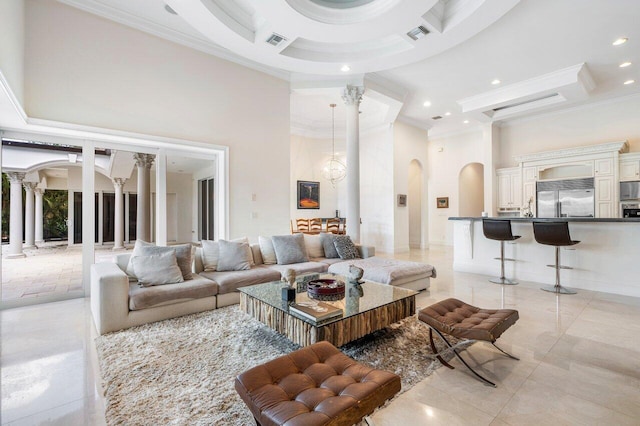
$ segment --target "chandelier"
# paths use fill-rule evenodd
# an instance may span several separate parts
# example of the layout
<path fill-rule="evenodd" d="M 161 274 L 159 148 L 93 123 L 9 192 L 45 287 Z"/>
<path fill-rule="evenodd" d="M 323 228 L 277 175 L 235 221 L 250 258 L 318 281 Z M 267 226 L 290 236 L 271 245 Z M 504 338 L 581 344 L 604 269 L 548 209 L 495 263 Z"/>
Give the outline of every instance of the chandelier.
<path fill-rule="evenodd" d="M 332 186 L 335 188 L 337 183 L 344 179 L 346 176 L 346 165 L 336 158 L 335 153 L 335 110 L 336 104 L 331 103 L 330 106 L 332 110 L 332 155 L 325 165 L 322 171 L 323 177 L 331 182 Z"/>

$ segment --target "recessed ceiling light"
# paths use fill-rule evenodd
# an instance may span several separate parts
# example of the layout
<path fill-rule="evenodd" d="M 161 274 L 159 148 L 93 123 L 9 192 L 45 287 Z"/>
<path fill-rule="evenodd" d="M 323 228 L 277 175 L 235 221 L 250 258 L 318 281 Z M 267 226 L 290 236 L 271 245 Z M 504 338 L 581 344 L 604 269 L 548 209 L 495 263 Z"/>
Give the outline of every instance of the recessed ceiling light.
<path fill-rule="evenodd" d="M 626 43 L 628 40 L 629 39 L 625 37 L 623 38 L 619 38 L 615 40 L 612 44 L 615 46 L 617 46 Z"/>
<path fill-rule="evenodd" d="M 633 63 L 626 61 L 628 62 L 624 62 L 619 65 L 620 68 L 624 68 L 629 66 Z"/>
<path fill-rule="evenodd" d="M 424 107 L 430 107 L 432 105 L 430 101 L 425 101 L 423 104 Z"/>
<path fill-rule="evenodd" d="M 501 81 L 499 79 L 495 79 L 491 81 L 492 86 L 493 85 L 497 85 L 501 83 Z"/>
<path fill-rule="evenodd" d="M 624 81 L 623 85 L 624 84 L 625 85 L 629 85 L 635 83 L 635 80 L 631 79 Z"/>
<path fill-rule="evenodd" d="M 451 112 L 445 112 L 444 116 L 445 115 L 446 116 L 450 116 L 451 114 Z"/>
<path fill-rule="evenodd" d="M 346 65 L 343 65 L 341 68 L 342 73 L 343 72 L 347 72 L 351 70 L 350 66 Z"/>
<path fill-rule="evenodd" d="M 468 124 L 469 122 L 469 120 L 464 120 L 463 122 L 464 124 Z"/>

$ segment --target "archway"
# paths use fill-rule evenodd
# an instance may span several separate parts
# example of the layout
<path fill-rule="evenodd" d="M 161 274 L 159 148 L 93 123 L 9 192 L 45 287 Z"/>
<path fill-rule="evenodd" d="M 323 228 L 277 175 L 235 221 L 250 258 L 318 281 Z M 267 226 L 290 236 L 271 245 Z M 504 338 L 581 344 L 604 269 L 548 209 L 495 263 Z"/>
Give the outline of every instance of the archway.
<path fill-rule="evenodd" d="M 484 166 L 480 163 L 469 163 L 462 168 L 459 175 L 459 190 L 458 194 L 459 198 L 459 216 L 464 217 L 479 217 L 484 209 Z"/>
<path fill-rule="evenodd" d="M 426 248 L 425 240 L 427 241 L 425 234 L 427 227 L 423 220 L 426 216 L 423 206 L 424 202 L 424 195 L 426 188 L 423 188 L 424 179 L 422 166 L 419 161 L 414 159 L 409 163 L 408 174 L 408 198 L 407 202 L 409 217 L 409 244 L 410 248 Z"/>

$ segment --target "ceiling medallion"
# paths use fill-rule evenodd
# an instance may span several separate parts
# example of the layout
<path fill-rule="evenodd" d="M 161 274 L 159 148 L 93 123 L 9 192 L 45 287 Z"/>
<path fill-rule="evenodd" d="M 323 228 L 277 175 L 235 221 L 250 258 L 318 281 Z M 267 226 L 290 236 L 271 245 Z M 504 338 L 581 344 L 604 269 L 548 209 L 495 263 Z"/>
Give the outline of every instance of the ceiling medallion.
<path fill-rule="evenodd" d="M 335 188 L 337 183 L 343 180 L 346 176 L 346 165 L 336 158 L 335 153 L 335 110 L 336 104 L 331 103 L 330 106 L 332 110 L 332 155 L 325 165 L 322 171 L 323 177 L 331 182 L 332 186 Z"/>

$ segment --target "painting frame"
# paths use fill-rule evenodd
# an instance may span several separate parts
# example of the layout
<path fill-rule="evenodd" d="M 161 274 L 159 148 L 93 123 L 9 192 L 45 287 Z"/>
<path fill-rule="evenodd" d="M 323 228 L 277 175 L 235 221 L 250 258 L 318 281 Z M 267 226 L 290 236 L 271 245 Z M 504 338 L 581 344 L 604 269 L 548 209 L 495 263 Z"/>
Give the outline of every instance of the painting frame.
<path fill-rule="evenodd" d="M 407 195 L 405 194 L 398 194 L 397 197 L 397 203 L 398 207 L 406 207 L 407 205 Z"/>
<path fill-rule="evenodd" d="M 437 197 L 436 202 L 437 208 L 449 208 L 449 197 Z"/>
<path fill-rule="evenodd" d="M 320 209 L 320 182 L 314 181 L 302 181 L 298 180 L 297 183 L 297 209 Z"/>

